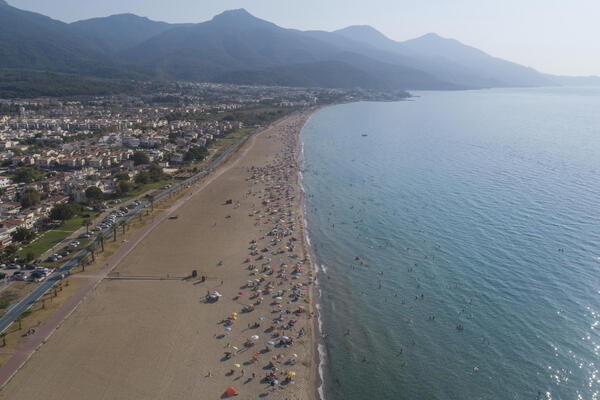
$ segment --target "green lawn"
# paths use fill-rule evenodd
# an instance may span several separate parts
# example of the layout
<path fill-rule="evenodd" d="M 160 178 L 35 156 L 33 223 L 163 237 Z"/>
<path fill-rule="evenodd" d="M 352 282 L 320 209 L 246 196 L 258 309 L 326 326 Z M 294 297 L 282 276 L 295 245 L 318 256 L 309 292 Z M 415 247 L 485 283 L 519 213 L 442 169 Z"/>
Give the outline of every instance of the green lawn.
<path fill-rule="evenodd" d="M 18 256 L 25 258 L 28 253 L 32 253 L 35 258 L 39 258 L 43 253 L 56 244 L 60 242 L 70 235 L 79 228 L 83 226 L 84 217 L 80 216 L 75 217 L 61 223 L 61 225 L 54 229 L 41 234 L 35 241 L 28 245 L 18 252 Z M 96 211 L 86 211 L 85 214 L 89 214 L 91 220 L 97 217 L 99 213 Z"/>
<path fill-rule="evenodd" d="M 216 139 L 214 143 L 210 147 L 210 149 L 218 149 L 209 160 L 213 160 L 217 158 L 226 151 L 229 147 L 237 142 L 241 138 L 254 130 L 254 128 L 243 128 L 232 132 L 225 135 L 225 137 Z"/>

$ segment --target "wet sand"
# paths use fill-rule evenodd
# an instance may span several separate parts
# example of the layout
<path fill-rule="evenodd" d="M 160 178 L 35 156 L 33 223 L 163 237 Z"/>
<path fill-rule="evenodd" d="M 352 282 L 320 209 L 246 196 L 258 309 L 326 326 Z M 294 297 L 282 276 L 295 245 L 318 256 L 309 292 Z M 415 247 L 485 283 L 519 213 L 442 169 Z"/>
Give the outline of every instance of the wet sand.
<path fill-rule="evenodd" d="M 115 270 L 120 277 L 136 277 L 140 279 L 103 280 L 0 392 L 0 399 L 215 399 L 224 397 L 227 388 L 232 387 L 239 393 L 238 398 L 315 399 L 316 392 L 315 336 L 311 300 L 312 267 L 308 263 L 302 223 L 301 196 L 298 184 L 298 135 L 310 112 L 291 116 L 252 138 L 234 158 L 214 174 L 204 189 L 193 196 L 175 212 L 177 219 L 166 219 L 144 238 L 122 261 Z M 150 278 L 187 276 L 196 269 L 199 278 L 160 280 Z M 206 302 L 205 296 L 217 291 L 222 295 L 217 302 Z"/>

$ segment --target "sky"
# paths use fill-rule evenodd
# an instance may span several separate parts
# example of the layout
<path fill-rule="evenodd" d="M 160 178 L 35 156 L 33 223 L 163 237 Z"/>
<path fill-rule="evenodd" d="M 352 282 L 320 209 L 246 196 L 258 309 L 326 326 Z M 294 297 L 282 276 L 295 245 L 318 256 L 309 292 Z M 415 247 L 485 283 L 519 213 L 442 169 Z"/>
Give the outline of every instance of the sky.
<path fill-rule="evenodd" d="M 64 22 L 128 12 L 165 22 L 202 22 L 227 9 L 244 8 L 257 17 L 268 20 L 286 28 L 333 30 L 352 25 L 371 25 L 392 39 L 402 41 L 433 32 L 478 48 L 492 55 L 532 67 L 542 72 L 565 75 L 600 75 L 600 0 L 346 0 L 84 0 L 6 0 L 12 6 L 41 13 Z"/>

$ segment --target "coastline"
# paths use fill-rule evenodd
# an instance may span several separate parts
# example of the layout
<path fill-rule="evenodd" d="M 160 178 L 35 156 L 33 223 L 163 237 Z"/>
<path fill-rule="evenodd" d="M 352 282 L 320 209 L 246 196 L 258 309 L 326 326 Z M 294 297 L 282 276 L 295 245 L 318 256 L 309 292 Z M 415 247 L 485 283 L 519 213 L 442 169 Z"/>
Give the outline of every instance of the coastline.
<path fill-rule="evenodd" d="M 40 394 L 43 389 L 44 393 L 56 393 L 56 398 L 69 398 L 72 394 L 74 399 L 76 396 L 74 392 L 62 390 L 53 391 L 52 388 L 44 387 L 41 383 L 29 382 L 25 384 L 24 381 L 30 381 L 31 372 L 42 379 L 38 379 L 45 382 L 54 381 L 56 386 L 62 386 L 56 378 L 57 372 L 48 371 L 46 363 L 64 365 L 60 362 L 56 363 L 56 359 L 61 357 L 56 353 L 62 353 L 62 356 L 75 363 L 82 362 L 81 358 L 84 354 L 105 353 L 108 357 L 100 362 L 95 362 L 94 369 L 101 371 L 115 362 L 119 364 L 124 364 L 116 370 L 122 370 L 131 368 L 133 366 L 127 364 L 136 364 L 140 361 L 135 359 L 136 354 L 131 354 L 125 362 L 110 357 L 110 352 L 114 356 L 116 352 L 108 351 L 91 346 L 91 340 L 78 340 L 77 335 L 86 335 L 78 330 L 85 330 L 89 334 L 90 327 L 86 327 L 82 322 L 93 318 L 93 314 L 95 303 L 100 303 L 103 309 L 110 308 L 116 306 L 118 310 L 123 305 L 115 304 L 114 301 L 108 298 L 107 293 L 114 292 L 119 292 L 117 297 L 119 296 L 127 298 L 132 301 L 131 294 L 123 293 L 127 291 L 135 292 L 139 295 L 144 295 L 144 292 L 154 290 L 150 282 L 137 283 L 117 281 L 105 281 L 101 282 L 82 302 L 72 315 L 66 318 L 53 335 L 48 339 L 48 343 L 38 349 L 38 350 L 13 378 L 0 393 L 0 398 L 32 398 Z M 273 134 L 279 129 L 287 130 L 292 129 L 291 136 L 289 131 L 287 136 L 281 138 L 281 142 L 285 142 L 285 140 L 295 140 L 295 158 L 298 162 L 300 159 L 301 142 L 300 137 L 301 131 L 308 118 L 320 108 L 293 114 L 275 123 L 271 126 L 264 130 L 251 136 L 249 140 L 228 160 L 222 168 L 222 172 L 215 171 L 213 177 L 209 176 L 206 182 L 201 183 L 203 187 L 202 191 L 196 190 L 194 196 L 189 198 L 186 204 L 182 205 L 180 212 L 192 215 L 195 213 L 190 213 L 191 203 L 197 202 L 201 197 L 208 197 L 209 202 L 213 203 L 217 197 L 222 201 L 226 198 L 226 194 L 219 191 L 212 186 L 225 186 L 224 189 L 232 189 L 229 181 L 235 179 L 229 169 L 243 171 L 243 168 L 237 165 L 239 163 L 247 163 L 251 164 L 257 159 L 264 160 L 269 158 L 267 155 L 269 149 L 264 149 L 265 146 L 276 146 L 276 143 L 266 143 L 275 141 L 267 140 L 275 137 Z M 191 271 L 190 260 L 198 257 L 186 257 L 187 265 L 184 267 L 167 268 L 159 261 L 154 266 L 152 262 L 135 265 L 135 259 L 143 256 L 135 253 L 143 253 L 164 240 L 157 240 L 156 236 L 167 237 L 178 234 L 172 231 L 169 225 L 177 225 L 179 223 L 171 223 L 167 220 L 162 222 L 152 232 L 132 249 L 131 253 L 123 257 L 123 261 L 117 265 L 116 270 L 121 274 L 138 273 L 142 272 L 153 275 L 182 273 Z M 298 365 L 295 369 L 298 376 L 294 389 L 282 389 L 281 391 L 287 398 L 307 399 L 311 400 L 317 398 L 316 387 L 317 373 L 311 374 L 310 371 L 315 371 L 314 363 L 317 356 L 316 351 L 317 342 L 316 337 L 316 322 L 314 320 L 305 327 L 305 333 L 303 339 L 304 344 L 301 345 L 303 354 L 298 357 Z M 296 226 L 300 226 L 299 233 L 302 242 L 300 259 L 307 258 L 310 247 L 305 238 L 306 232 L 304 222 L 303 198 L 299 195 L 300 201 L 295 203 L 293 206 L 297 216 Z M 199 275 L 204 274 L 208 277 L 207 281 L 211 286 L 215 286 L 216 282 L 221 278 L 221 285 L 226 286 L 237 287 L 240 282 L 230 284 L 224 284 L 225 278 L 229 278 L 228 274 L 218 276 L 220 272 L 218 267 L 211 267 L 202 265 Z M 129 336 L 115 331 L 115 322 L 117 326 L 119 323 L 114 320 L 110 321 L 111 315 L 106 314 L 102 319 L 103 325 L 112 325 L 100 336 L 107 338 L 107 333 L 113 335 L 106 341 L 115 343 L 126 338 L 123 336 Z M 221 369 L 218 360 L 213 360 L 210 364 L 216 364 L 214 371 L 208 371 L 215 379 L 211 378 L 207 380 L 203 377 L 204 374 L 198 373 L 198 380 L 214 382 L 218 381 L 223 383 L 219 387 L 224 386 L 227 380 L 218 376 L 217 370 Z M 256 230 L 249 232 L 241 227 L 232 231 L 229 227 L 226 230 L 225 235 L 228 239 L 232 239 L 231 235 L 236 231 L 245 237 L 237 240 L 248 243 L 246 239 L 257 233 Z M 230 302 L 227 298 L 215 307 L 220 309 L 222 315 L 223 308 L 235 309 L 240 303 L 235 300 Z M 295 187 L 296 193 L 300 193 L 300 165 L 296 163 L 296 179 L 290 183 L 290 187 Z M 84 370 L 78 383 L 79 389 L 85 391 L 86 386 L 91 388 L 88 375 L 87 377 Z M 314 290 L 309 290 L 307 298 L 307 307 L 310 314 L 314 309 Z M 204 340 L 201 346 L 208 353 L 214 353 L 215 349 L 209 349 L 209 347 L 217 347 L 214 342 Z M 246 394 L 251 392 L 257 394 L 256 389 L 248 390 L 245 384 L 237 383 L 240 393 Z M 239 270 L 239 259 L 235 263 L 232 258 L 226 261 L 224 256 L 224 264 Z M 224 243 L 219 243 L 222 238 L 217 238 L 215 244 L 206 243 L 202 246 L 205 248 L 209 247 L 217 248 L 222 247 Z M 314 274 L 314 266 L 307 264 L 302 267 L 307 269 L 309 278 Z M 117 393 L 123 393 L 123 397 L 136 398 L 136 392 L 129 392 L 125 391 Z M 242 271 L 242 273 L 231 274 L 233 279 L 239 279 L 242 275 L 248 273 Z M 117 372 L 111 372 L 103 371 L 106 377 L 114 380 L 116 378 L 110 376 Z M 83 351 L 85 353 L 77 357 L 77 351 L 72 352 L 65 348 L 65 346 L 69 347 L 73 350 Z M 144 321 L 143 326 L 138 328 L 152 329 L 146 324 L 150 321 Z M 212 315 L 203 317 L 199 316 L 205 322 L 211 319 Z M 139 287 L 126 289 L 119 287 L 128 285 Z M 260 153 L 254 157 L 246 155 L 250 152 L 255 153 Z M 211 211 L 207 211 L 203 217 L 208 217 L 212 215 Z M 195 290 L 189 290 L 190 283 L 183 283 L 183 285 L 187 285 L 186 292 Z M 200 289 L 195 289 L 196 297 L 204 297 L 198 294 Z M 208 230 L 204 227 L 200 232 L 200 236 Z M 206 364 L 202 362 L 197 362 L 193 364 L 199 365 Z M 222 221 L 215 221 L 214 225 L 220 224 Z M 209 264 L 208 260 L 202 260 L 204 264 Z M 241 204 L 240 207 L 245 209 L 246 204 Z M 258 391 L 264 391 L 264 387 L 260 387 Z M 202 304 L 202 308 L 208 309 L 206 305 Z M 270 393 L 269 395 L 277 396 L 277 393 Z M 184 236 L 187 232 L 181 232 L 180 235 Z M 207 285 L 201 285 L 200 287 L 205 289 Z M 181 302 L 175 302 L 175 308 Z M 180 347 L 186 347 L 186 345 L 180 343 Z M 219 395 L 223 393 L 222 389 L 220 393 L 215 393 L 215 395 Z M 224 208 L 220 203 L 217 208 Z M 223 292 L 230 289 L 221 288 Z M 300 349 L 297 349 L 293 351 L 300 353 Z M 41 370 L 45 376 L 40 376 Z M 256 141 L 262 142 L 257 146 Z M 241 213 L 237 212 L 236 218 Z M 155 339 L 153 344 L 158 344 Z M 242 171 L 239 175 L 245 175 Z M 244 203 L 241 199 L 238 203 Z M 156 307 L 161 307 L 157 303 Z M 135 314 L 130 316 L 135 318 Z M 137 325 L 134 321 L 132 325 Z M 142 354 L 140 358 L 145 358 Z M 195 312 L 191 315 L 197 315 Z M 212 368 L 212 365 L 206 368 Z M 228 307 L 224 307 L 225 303 Z M 239 308 L 235 311 L 239 312 Z M 213 336 L 217 336 L 216 332 Z M 195 286 L 196 282 L 192 285 Z"/>
<path fill-rule="evenodd" d="M 306 216 L 306 192 L 303 183 L 304 155 L 304 143 L 302 137 L 302 132 L 306 124 L 311 117 L 327 106 L 316 107 L 306 120 L 298 133 L 298 157 L 299 161 L 298 176 L 298 184 L 301 197 L 301 205 L 300 209 L 302 224 L 302 238 L 305 249 L 305 253 L 310 257 L 311 269 L 314 275 L 314 283 L 311 289 L 311 310 L 314 316 L 313 320 L 314 340 L 313 346 L 315 367 L 314 372 L 314 400 L 325 400 L 325 374 L 324 370 L 326 363 L 326 350 L 324 346 L 321 342 L 322 328 L 321 311 L 319 302 L 321 297 L 321 292 L 318 288 L 319 284 L 318 269 L 316 263 L 316 256 L 313 250 L 308 229 L 308 224 Z"/>

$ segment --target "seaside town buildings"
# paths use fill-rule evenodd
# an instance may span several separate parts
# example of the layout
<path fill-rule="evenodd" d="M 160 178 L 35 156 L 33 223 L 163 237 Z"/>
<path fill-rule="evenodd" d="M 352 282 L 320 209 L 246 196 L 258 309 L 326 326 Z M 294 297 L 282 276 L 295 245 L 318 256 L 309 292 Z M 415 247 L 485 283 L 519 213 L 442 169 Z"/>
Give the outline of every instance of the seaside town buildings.
<path fill-rule="evenodd" d="M 245 127 L 245 121 L 235 118 L 235 112 L 243 111 L 242 116 L 252 115 L 252 109 L 279 109 L 305 107 L 317 104 L 319 95 L 323 90 L 207 84 L 178 83 L 176 88 L 168 91 L 137 96 L 120 95 L 62 99 L 52 98 L 32 99 L 0 99 L 0 250 L 11 243 L 11 237 L 17 228 L 37 229 L 41 221 L 46 220 L 52 207 L 58 203 L 69 201 L 86 203 L 85 189 L 93 185 L 110 195 L 116 188 L 115 172 L 125 172 L 133 179 L 139 170 L 132 159 L 135 152 L 143 151 L 151 162 L 156 162 L 162 167 L 177 168 L 186 161 L 186 153 L 193 147 L 205 147 L 213 140 Z M 41 201 L 34 206 L 23 208 L 20 199 L 27 188 L 33 188 L 41 194 Z M 23 182 L 14 180 L 15 172 L 25 167 L 41 172 L 34 180 Z M 255 121 L 248 126 L 258 125 Z"/>
<path fill-rule="evenodd" d="M 353 90 L 270 87 L 178 82 L 160 91 L 137 95 L 117 95 L 88 97 L 24 99 L 0 99 L 0 251 L 11 243 L 11 236 L 20 227 L 36 230 L 48 217 L 50 211 L 57 203 L 70 201 L 87 203 L 86 189 L 94 185 L 107 195 L 116 191 L 118 184 L 114 174 L 124 172 L 133 180 L 142 167 L 135 165 L 132 159 L 137 152 L 145 152 L 149 161 L 175 170 L 189 160 L 189 155 L 196 147 L 205 147 L 213 141 L 231 132 L 244 128 L 255 128 L 293 109 L 313 106 L 324 103 L 351 101 L 361 98 L 370 98 L 365 93 Z M 40 193 L 40 201 L 30 207 L 23 207 L 20 201 L 23 195 L 30 187 Z M 14 175 L 24 168 L 37 172 L 34 179 L 16 180 Z"/>

